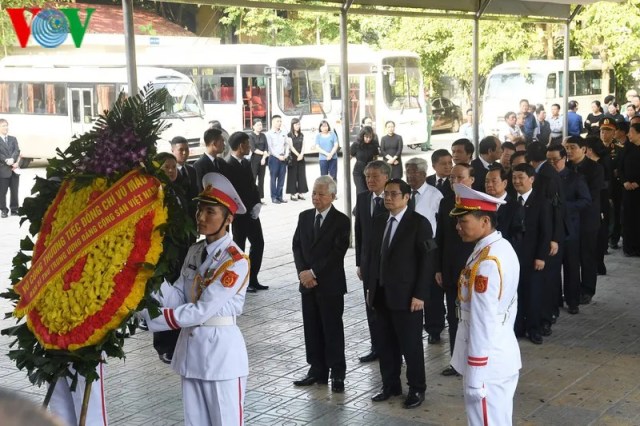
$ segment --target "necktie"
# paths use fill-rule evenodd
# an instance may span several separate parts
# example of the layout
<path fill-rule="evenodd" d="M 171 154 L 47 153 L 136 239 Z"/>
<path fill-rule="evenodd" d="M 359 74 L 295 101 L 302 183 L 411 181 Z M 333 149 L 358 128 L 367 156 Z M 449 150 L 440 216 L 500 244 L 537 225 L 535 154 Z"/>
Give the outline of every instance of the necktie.
<path fill-rule="evenodd" d="M 383 240 L 382 246 L 382 250 L 385 251 L 388 249 L 390 242 L 391 237 L 391 233 L 395 219 L 394 217 L 390 217 L 387 223 L 387 227 Z"/>
<path fill-rule="evenodd" d="M 413 190 L 411 194 L 411 197 L 408 205 L 410 209 L 415 209 L 416 199 L 418 192 L 417 190 Z"/>
<path fill-rule="evenodd" d="M 374 216 L 382 212 L 383 211 L 382 202 L 382 197 L 374 197 L 374 201 L 375 205 L 374 207 L 373 214 Z"/>
<path fill-rule="evenodd" d="M 439 190 L 442 186 L 443 182 L 443 178 L 438 178 L 436 186 Z"/>
<path fill-rule="evenodd" d="M 184 178 L 188 180 L 189 176 L 187 166 L 185 165 L 183 165 L 181 169 L 181 173 Z"/>
<path fill-rule="evenodd" d="M 522 196 L 518 196 L 518 201 L 521 206 L 524 206 L 524 200 Z"/>
<path fill-rule="evenodd" d="M 207 257 L 208 253 L 206 247 L 205 247 L 202 252 L 201 255 L 201 263 L 199 264 L 203 264 L 205 261 Z"/>
<path fill-rule="evenodd" d="M 320 232 L 322 217 L 323 216 L 319 213 L 318 213 L 315 218 L 314 227 L 314 239 L 318 238 Z"/>

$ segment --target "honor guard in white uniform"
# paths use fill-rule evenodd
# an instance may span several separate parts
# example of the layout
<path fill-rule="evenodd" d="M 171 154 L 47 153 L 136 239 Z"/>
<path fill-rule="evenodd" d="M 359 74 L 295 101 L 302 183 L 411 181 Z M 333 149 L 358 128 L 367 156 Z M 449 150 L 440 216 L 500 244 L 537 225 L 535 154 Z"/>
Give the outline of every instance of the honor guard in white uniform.
<path fill-rule="evenodd" d="M 519 278 L 519 265 L 518 258 L 510 243 L 495 229 L 497 207 L 506 202 L 459 184 L 453 184 L 456 195 L 456 205 L 449 215 L 458 217 L 457 229 L 463 241 L 477 243 L 460 276 L 458 284 L 459 324 L 451 365 L 464 376 L 464 392 L 465 406 L 469 425 L 498 425 L 503 426 L 512 424 L 513 399 L 519 376 L 521 361 L 519 348 L 514 331 L 514 324 L 517 311 L 517 290 Z"/>
<path fill-rule="evenodd" d="M 165 281 L 157 298 L 161 305 L 161 314 L 152 320 L 146 310 L 141 313 L 152 331 L 181 329 L 171 365 L 174 370 L 182 376 L 182 386 L 185 424 L 191 426 L 214 426 L 243 425 L 243 404 L 248 373 L 248 359 L 245 342 L 236 322 L 236 317 L 242 314 L 249 274 L 249 262 L 226 231 L 235 213 L 245 214 L 246 210 L 232 184 L 222 174 L 208 173 L 203 178 L 203 191 L 194 199 L 198 201 L 196 220 L 199 233 L 207 238 L 191 246 L 185 259 L 180 276 L 172 286 Z"/>

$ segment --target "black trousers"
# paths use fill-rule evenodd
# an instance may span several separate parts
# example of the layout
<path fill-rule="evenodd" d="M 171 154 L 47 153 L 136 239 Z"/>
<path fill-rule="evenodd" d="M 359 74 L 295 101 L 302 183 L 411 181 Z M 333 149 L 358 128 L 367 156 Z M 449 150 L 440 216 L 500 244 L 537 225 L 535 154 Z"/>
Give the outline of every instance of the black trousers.
<path fill-rule="evenodd" d="M 6 202 L 6 197 L 8 190 L 10 193 L 10 200 L 9 207 L 11 211 L 16 211 L 19 207 L 18 191 L 19 185 L 19 175 L 12 172 L 11 176 L 7 178 L 0 178 L 0 211 L 9 213 Z"/>
<path fill-rule="evenodd" d="M 554 316 L 558 317 L 562 290 L 562 259 L 565 248 L 564 242 L 558 243 L 558 252 L 553 256 L 548 256 L 543 272 L 545 272 L 545 278 L 542 283 L 543 287 L 543 308 L 541 314 L 542 322 L 551 323 Z"/>
<path fill-rule="evenodd" d="M 610 228 L 609 239 L 611 244 L 618 244 L 621 236 L 622 224 L 622 202 L 623 194 L 625 190 L 622 184 L 618 179 L 614 179 L 611 188 L 610 196 L 611 198 L 611 209 Z"/>
<path fill-rule="evenodd" d="M 250 263 L 250 276 L 249 285 L 254 285 L 259 283 L 258 278 L 258 274 L 260 270 L 262 262 L 264 250 L 264 241 L 260 219 L 254 219 L 248 214 L 236 215 L 232 223 L 233 241 L 244 251 L 247 238 L 251 245 L 249 253 Z"/>
<path fill-rule="evenodd" d="M 640 253 L 640 223 L 637 216 L 640 209 L 640 189 L 630 190 L 626 190 L 623 194 L 623 249 L 625 253 L 636 255 Z"/>
<path fill-rule="evenodd" d="M 286 193 L 291 195 L 307 193 L 309 191 L 306 176 L 306 163 L 303 158 L 302 161 L 293 160 L 291 165 L 287 167 L 287 176 Z"/>
<path fill-rule="evenodd" d="M 450 270 L 449 274 L 443 273 L 443 281 L 447 275 L 452 278 L 445 280 L 443 283 L 444 288 L 437 285 L 434 280 L 432 288 L 430 290 L 430 300 L 425 303 L 424 316 L 424 329 L 430 335 L 439 335 L 444 329 L 446 317 L 448 328 L 451 355 L 453 353 L 459 320 L 456 314 L 457 286 L 457 280 L 455 283 L 453 277 L 458 277 L 461 271 L 454 268 L 449 265 Z"/>
<path fill-rule="evenodd" d="M 575 254 L 580 252 L 580 242 L 578 238 L 565 241 L 562 255 L 563 277 L 563 286 L 564 300 L 569 307 L 577 307 L 579 303 L 580 293 L 580 258 Z"/>
<path fill-rule="evenodd" d="M 411 312 L 407 310 L 391 310 L 387 308 L 384 293 L 384 287 L 378 287 L 374 303 L 376 315 L 375 325 L 377 334 L 377 341 L 379 345 L 379 364 L 384 388 L 388 389 L 401 390 L 401 384 L 400 376 L 403 356 L 406 362 L 406 374 L 408 385 L 412 391 L 422 392 L 426 391 L 426 381 L 424 355 L 424 351 L 422 339 L 422 311 Z"/>
<path fill-rule="evenodd" d="M 365 304 L 366 314 L 368 326 L 371 342 L 371 347 L 372 351 L 378 353 L 377 336 L 375 330 L 375 311 L 369 305 L 366 300 L 367 292 L 367 286 L 363 281 L 363 291 L 365 300 Z"/>
<path fill-rule="evenodd" d="M 154 332 L 153 335 L 153 346 L 159 355 L 166 353 L 170 358 L 174 356 L 173 355 L 180 332 L 180 330 L 166 330 L 168 331 Z"/>
<path fill-rule="evenodd" d="M 581 293 L 593 296 L 596 292 L 597 274 L 598 261 L 597 256 L 598 229 L 594 230 L 581 230 L 580 235 L 580 256 L 581 278 Z"/>
<path fill-rule="evenodd" d="M 302 293 L 302 310 L 306 357 L 307 362 L 310 366 L 309 375 L 323 379 L 327 378 L 331 370 L 331 377 L 335 379 L 344 379 L 346 370 L 344 334 L 344 328 L 342 318 L 344 310 L 344 296 L 340 294 L 322 294 L 314 289 L 307 293 Z"/>
<path fill-rule="evenodd" d="M 264 198 L 264 181 L 266 169 L 266 160 L 265 165 L 261 165 L 261 161 L 262 157 L 252 156 L 251 159 L 251 167 L 254 178 L 256 180 L 260 198 Z"/>
<path fill-rule="evenodd" d="M 532 266 L 520 270 L 520 279 L 518 287 L 518 310 L 515 325 L 516 333 L 521 334 L 525 331 L 532 333 L 539 333 L 541 328 L 542 312 L 544 305 L 544 282 L 546 277 L 545 270 L 537 271 Z"/>

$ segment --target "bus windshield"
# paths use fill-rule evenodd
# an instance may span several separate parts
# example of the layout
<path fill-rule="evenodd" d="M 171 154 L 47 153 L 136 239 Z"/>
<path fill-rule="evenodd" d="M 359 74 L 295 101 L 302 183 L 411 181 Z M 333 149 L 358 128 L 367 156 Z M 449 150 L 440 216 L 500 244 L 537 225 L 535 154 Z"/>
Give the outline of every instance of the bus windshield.
<path fill-rule="evenodd" d="M 324 61 L 319 59 L 303 58 L 289 58 L 277 60 L 277 67 L 284 70 L 277 80 L 277 98 L 280 109 L 287 115 L 320 114 L 325 114 L 330 111 L 330 103 L 324 103 L 324 95 L 325 91 L 323 87 L 324 81 L 321 69 L 324 65 Z"/>
<path fill-rule="evenodd" d="M 386 103 L 390 109 L 422 109 L 419 101 L 420 79 L 421 77 L 417 59 L 410 57 L 396 57 L 394 58 L 384 58 L 382 62 L 383 66 L 382 68 L 383 77 L 382 81 L 384 97 Z"/>
<path fill-rule="evenodd" d="M 168 83 L 162 82 L 154 82 L 155 89 L 166 88 L 169 93 L 165 107 L 165 112 L 162 117 L 163 118 L 189 117 L 200 116 L 204 116 L 204 110 L 202 101 L 194 84 L 189 82 L 172 82 Z"/>
<path fill-rule="evenodd" d="M 531 74 L 509 73 L 507 74 L 492 74 L 489 78 L 485 95 L 486 99 L 494 99 L 511 100 L 516 97 L 519 98 L 540 99 L 545 93 L 547 86 L 547 74 Z"/>

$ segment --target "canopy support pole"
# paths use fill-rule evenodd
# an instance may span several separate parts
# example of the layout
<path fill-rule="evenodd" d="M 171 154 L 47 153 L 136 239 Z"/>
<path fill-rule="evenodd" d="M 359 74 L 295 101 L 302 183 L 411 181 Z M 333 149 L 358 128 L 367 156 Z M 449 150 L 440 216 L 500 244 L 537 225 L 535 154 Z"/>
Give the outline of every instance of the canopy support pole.
<path fill-rule="evenodd" d="M 564 45 L 564 70 L 562 82 L 564 90 L 563 91 L 563 102 L 565 111 L 563 115 L 563 141 L 568 135 L 568 116 L 569 108 L 568 110 L 570 83 L 570 62 L 570 24 L 578 13 L 583 9 L 580 5 L 576 7 L 567 20 L 565 24 Z"/>
<path fill-rule="evenodd" d="M 342 111 L 341 123 L 343 131 L 342 148 L 344 179 L 344 212 L 351 220 L 352 214 L 351 190 L 350 143 L 349 139 L 350 133 L 350 121 L 349 113 L 350 109 L 348 67 L 348 41 L 347 14 L 353 0 L 347 0 L 341 9 L 340 18 L 340 72 Z"/>
<path fill-rule="evenodd" d="M 135 44 L 135 37 L 133 19 L 133 0 L 123 0 L 122 4 L 126 55 L 127 76 L 128 84 L 128 96 L 134 96 L 138 93 Z"/>

